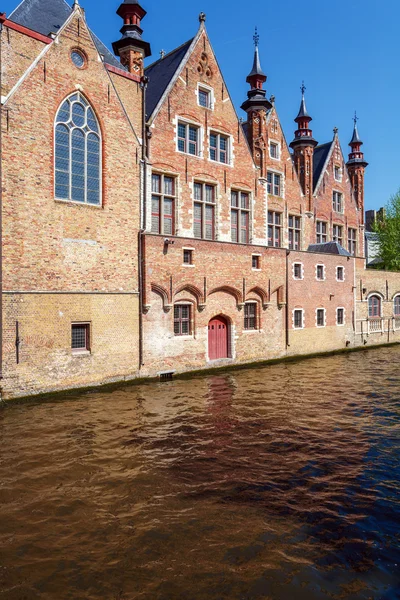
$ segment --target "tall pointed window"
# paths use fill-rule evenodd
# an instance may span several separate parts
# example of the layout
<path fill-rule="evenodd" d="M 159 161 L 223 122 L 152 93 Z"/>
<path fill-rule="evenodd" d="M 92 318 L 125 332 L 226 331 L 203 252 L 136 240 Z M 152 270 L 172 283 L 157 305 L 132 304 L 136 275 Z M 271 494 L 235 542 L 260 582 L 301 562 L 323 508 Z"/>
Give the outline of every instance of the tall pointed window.
<path fill-rule="evenodd" d="M 60 199 L 96 205 L 101 205 L 101 138 L 99 125 L 94 112 L 85 98 L 78 92 L 65 99 L 58 112 L 55 123 L 55 198 Z"/>

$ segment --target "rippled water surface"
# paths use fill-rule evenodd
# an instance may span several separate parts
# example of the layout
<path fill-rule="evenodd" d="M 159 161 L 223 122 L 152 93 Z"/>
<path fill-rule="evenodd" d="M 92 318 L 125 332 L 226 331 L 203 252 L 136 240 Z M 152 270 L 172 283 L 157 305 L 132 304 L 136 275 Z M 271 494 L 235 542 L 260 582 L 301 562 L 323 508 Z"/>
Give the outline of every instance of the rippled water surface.
<path fill-rule="evenodd" d="M 51 401 L 9 405 L 0 410 L 0 598 L 7 600 L 130 600 L 271 599 L 275 600 L 358 599 L 400 599 L 400 371 L 400 348 L 390 348 L 172 382 L 127 387 L 110 393 L 101 392 L 71 395 Z"/>

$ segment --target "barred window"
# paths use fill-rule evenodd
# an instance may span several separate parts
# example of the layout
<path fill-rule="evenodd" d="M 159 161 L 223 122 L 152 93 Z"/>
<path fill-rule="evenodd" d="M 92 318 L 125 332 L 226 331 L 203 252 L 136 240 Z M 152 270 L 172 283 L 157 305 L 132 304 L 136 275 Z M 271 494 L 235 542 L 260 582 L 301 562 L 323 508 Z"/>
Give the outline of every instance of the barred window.
<path fill-rule="evenodd" d="M 327 222 L 317 221 L 316 226 L 316 243 L 318 244 L 327 242 Z"/>
<path fill-rule="evenodd" d="M 178 151 L 186 153 L 196 156 L 198 156 L 200 152 L 199 143 L 199 127 L 197 126 L 181 122 L 178 122 Z"/>
<path fill-rule="evenodd" d="M 289 248 L 293 250 L 300 250 L 301 240 L 301 218 L 297 216 L 289 215 L 289 228 L 288 226 L 289 234 Z"/>
<path fill-rule="evenodd" d="M 274 173 L 270 172 L 267 172 L 267 190 L 268 194 L 276 196 L 281 196 L 281 175 L 279 174 Z"/>
<path fill-rule="evenodd" d="M 167 175 L 152 173 L 152 209 L 151 232 L 168 235 L 174 235 L 175 194 L 176 186 L 175 178 Z"/>
<path fill-rule="evenodd" d="M 101 154 L 100 150 L 101 140 L 100 129 L 94 111 L 81 93 L 77 92 L 66 99 L 58 110 L 55 123 L 55 198 L 94 205 L 101 205 Z"/>
<path fill-rule="evenodd" d="M 275 247 L 281 247 L 281 213 L 273 212 L 268 210 L 268 246 Z"/>
<path fill-rule="evenodd" d="M 340 281 L 344 281 L 344 267 L 342 266 L 338 266 L 337 269 L 337 280 Z"/>
<path fill-rule="evenodd" d="M 317 280 L 324 280 L 325 278 L 325 269 L 324 265 L 317 265 L 316 270 L 316 276 Z"/>
<path fill-rule="evenodd" d="M 318 328 L 319 327 L 324 327 L 325 325 L 325 310 L 323 309 L 317 309 L 316 314 L 317 312 L 316 319 Z"/>
<path fill-rule="evenodd" d="M 249 219 L 250 215 L 249 194 L 244 192 L 232 191 L 231 194 L 231 238 L 232 242 L 243 243 L 245 244 L 249 242 Z"/>
<path fill-rule="evenodd" d="M 214 238 L 215 225 L 214 221 L 215 213 L 215 202 L 216 190 L 215 186 L 207 184 L 195 182 L 194 187 L 194 238 L 213 240 Z"/>
<path fill-rule="evenodd" d="M 338 225 L 333 225 L 333 241 L 337 242 L 341 245 L 343 245 L 343 227 Z"/>
<path fill-rule="evenodd" d="M 351 255 L 355 256 L 356 254 L 356 233 L 357 235 L 356 229 L 349 228 L 348 231 L 348 251 L 349 251 Z"/>
<path fill-rule="evenodd" d="M 338 308 L 337 311 L 337 325 L 344 325 L 344 309 L 342 308 Z"/>
<path fill-rule="evenodd" d="M 244 309 L 244 330 L 252 330 L 257 329 L 257 305 L 256 301 L 251 303 L 246 303 Z"/>
<path fill-rule="evenodd" d="M 226 164 L 229 162 L 228 155 L 229 157 L 229 138 L 224 135 L 216 133 L 210 133 L 210 159 L 214 161 L 219 162 Z"/>
<path fill-rule="evenodd" d="M 193 250 L 189 249 L 184 249 L 183 252 L 183 264 L 186 265 L 192 265 L 193 263 Z"/>
<path fill-rule="evenodd" d="M 174 332 L 175 336 L 191 335 L 191 304 L 183 304 L 181 305 L 174 305 Z"/>
<path fill-rule="evenodd" d="M 302 264 L 300 263 L 294 263 L 293 268 L 293 273 L 294 279 L 300 280 L 303 279 L 302 268 Z"/>
<path fill-rule="evenodd" d="M 90 324 L 81 323 L 79 324 L 72 324 L 71 329 L 71 345 L 72 351 L 78 352 L 81 351 L 90 351 Z"/>

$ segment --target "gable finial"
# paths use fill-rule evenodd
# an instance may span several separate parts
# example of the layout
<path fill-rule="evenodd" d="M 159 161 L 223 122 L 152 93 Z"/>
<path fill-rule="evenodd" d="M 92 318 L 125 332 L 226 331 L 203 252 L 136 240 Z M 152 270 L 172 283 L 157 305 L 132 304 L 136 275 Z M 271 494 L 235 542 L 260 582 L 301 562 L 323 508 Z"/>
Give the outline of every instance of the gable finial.
<path fill-rule="evenodd" d="M 338 127 L 334 127 L 333 132 L 335 136 L 337 135 L 339 130 Z"/>
<path fill-rule="evenodd" d="M 73 7 L 73 9 L 75 9 L 79 7 L 80 6 L 79 4 L 79 0 L 74 0 Z"/>
<path fill-rule="evenodd" d="M 159 54 L 160 54 L 160 58 L 162 59 L 164 58 L 166 54 L 165 50 L 162 49 Z"/>
<path fill-rule="evenodd" d="M 206 14 L 203 12 L 202 11 L 199 15 L 199 22 L 201 23 L 205 23 L 206 19 Z"/>
<path fill-rule="evenodd" d="M 255 29 L 255 33 L 253 37 L 255 47 L 257 48 L 259 44 L 259 41 L 260 37 L 258 33 L 258 29 L 256 25 Z"/>

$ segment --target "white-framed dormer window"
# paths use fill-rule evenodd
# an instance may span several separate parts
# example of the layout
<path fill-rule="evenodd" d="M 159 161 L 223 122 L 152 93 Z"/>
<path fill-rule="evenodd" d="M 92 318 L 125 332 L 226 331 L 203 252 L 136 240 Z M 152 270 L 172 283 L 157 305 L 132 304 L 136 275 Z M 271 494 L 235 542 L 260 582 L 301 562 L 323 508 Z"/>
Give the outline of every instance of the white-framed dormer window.
<path fill-rule="evenodd" d="M 322 308 L 317 308 L 316 311 L 316 327 L 321 328 L 326 326 L 326 309 Z"/>
<path fill-rule="evenodd" d="M 194 123 L 187 122 L 183 120 L 179 119 L 177 129 L 177 151 L 195 156 L 201 156 L 201 145 L 202 139 L 200 126 Z"/>
<path fill-rule="evenodd" d="M 85 98 L 80 92 L 76 92 L 64 100 L 57 113 L 55 121 L 55 199 L 69 201 L 97 206 L 101 206 L 102 179 L 101 134 L 98 121 L 93 109 Z"/>
<path fill-rule="evenodd" d="M 212 88 L 206 85 L 198 83 L 197 92 L 198 105 L 204 108 L 213 109 L 214 107 L 214 93 Z"/>
<path fill-rule="evenodd" d="M 317 264 L 316 267 L 316 280 L 320 281 L 324 281 L 326 279 L 325 272 L 325 265 L 321 264 Z"/>
<path fill-rule="evenodd" d="M 342 180 L 342 170 L 340 166 L 336 165 L 334 167 L 334 179 L 339 182 L 343 181 Z"/>
<path fill-rule="evenodd" d="M 280 147 L 278 143 L 274 141 L 270 141 L 269 144 L 269 149 L 270 157 L 274 159 L 279 160 L 280 158 Z"/>
<path fill-rule="evenodd" d="M 217 132 L 211 130 L 209 141 L 209 156 L 210 160 L 221 163 L 226 164 L 230 164 L 230 136 Z"/>

